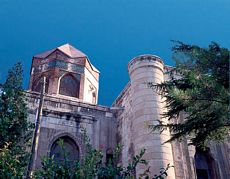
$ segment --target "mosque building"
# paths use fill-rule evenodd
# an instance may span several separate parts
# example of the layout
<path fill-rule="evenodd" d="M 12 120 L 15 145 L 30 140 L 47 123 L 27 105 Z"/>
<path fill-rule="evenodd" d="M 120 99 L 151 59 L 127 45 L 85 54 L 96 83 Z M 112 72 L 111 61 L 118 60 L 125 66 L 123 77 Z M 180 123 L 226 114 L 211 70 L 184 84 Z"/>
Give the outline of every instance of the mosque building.
<path fill-rule="evenodd" d="M 42 86 L 42 79 L 46 76 L 45 94 L 37 154 L 35 164 L 37 168 L 41 167 L 41 157 L 55 154 L 56 159 L 62 159 L 57 153 L 60 149 L 56 142 L 63 138 L 64 144 L 70 155 L 68 157 L 71 159 L 80 159 L 85 154 L 85 148 L 81 128 L 85 128 L 90 139 L 91 143 L 94 148 L 102 150 L 104 154 L 104 163 L 112 155 L 117 144 L 123 145 L 120 158 L 120 163 L 125 166 L 129 163 L 133 156 L 139 153 L 143 148 L 147 149 L 144 158 L 149 161 L 150 171 L 152 175 L 159 173 L 159 169 L 168 165 L 169 163 L 174 166 L 169 169 L 167 179 L 220 179 L 225 179 L 230 178 L 230 139 L 222 144 L 211 143 L 209 149 L 205 153 L 192 146 L 188 145 L 187 141 L 180 142 L 176 141 L 161 145 L 170 138 L 170 131 L 163 131 L 162 133 L 156 132 L 151 133 L 146 124 L 150 122 L 156 124 L 162 113 L 167 110 L 165 107 L 161 97 L 148 87 L 145 82 L 159 83 L 168 79 L 166 72 L 171 69 L 163 61 L 160 57 L 148 54 L 135 57 L 128 63 L 128 69 L 130 80 L 116 99 L 111 106 L 106 106 L 98 105 L 99 78 L 100 73 L 93 65 L 84 53 L 69 44 L 66 44 L 61 46 L 37 55 L 33 56 L 32 61 L 28 94 L 28 99 L 29 117 L 32 121 L 36 120 L 40 98 L 39 96 Z M 137 175 L 147 169 L 142 165 L 138 165 L 137 170 Z M 173 122 L 183 121 L 183 114 L 181 117 Z"/>

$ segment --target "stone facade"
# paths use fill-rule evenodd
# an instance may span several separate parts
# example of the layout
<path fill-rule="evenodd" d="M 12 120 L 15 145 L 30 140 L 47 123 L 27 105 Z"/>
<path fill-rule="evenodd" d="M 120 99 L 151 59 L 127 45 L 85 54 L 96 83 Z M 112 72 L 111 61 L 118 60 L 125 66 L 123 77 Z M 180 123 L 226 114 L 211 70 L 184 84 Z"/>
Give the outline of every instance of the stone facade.
<path fill-rule="evenodd" d="M 142 55 L 132 59 L 128 65 L 130 81 L 114 102 L 112 106 L 119 107 L 123 107 L 124 111 L 119 111 L 116 116 L 118 127 L 117 129 L 118 135 L 117 141 L 125 146 L 122 151 L 121 163 L 126 165 L 133 155 L 138 153 L 143 148 L 147 149 L 144 157 L 150 162 L 150 170 L 152 174 L 159 172 L 160 168 L 165 167 L 169 163 L 175 167 L 169 170 L 167 178 L 185 179 L 206 178 L 210 179 L 211 178 L 220 179 L 230 178 L 230 157 L 229 153 L 230 149 L 230 143 L 229 139 L 222 144 L 218 144 L 214 143 L 210 144 L 210 151 L 203 153 L 198 151 L 193 147 L 188 145 L 188 141 L 179 142 L 178 140 L 171 143 L 161 144 L 169 139 L 170 135 L 169 131 L 165 131 L 161 134 L 157 132 L 152 133 L 148 128 L 146 124 L 157 124 L 158 119 L 164 120 L 165 124 L 168 121 L 161 118 L 160 114 L 167 110 L 164 106 L 163 99 L 157 94 L 147 87 L 147 82 L 151 82 L 155 84 L 169 79 L 166 72 L 173 67 L 165 66 L 163 62 L 159 57 L 152 55 Z M 183 114 L 181 114 L 180 118 L 173 121 L 176 123 L 184 120 Z M 137 172 L 141 172 L 143 170 L 143 166 L 139 166 Z"/>
<path fill-rule="evenodd" d="M 116 125 L 116 121 L 114 117 L 113 112 L 110 108 L 102 106 L 84 103 L 71 99 L 56 97 L 50 95 L 46 95 L 43 108 L 43 114 L 42 118 L 38 149 L 38 154 L 36 162 L 36 167 L 41 167 L 41 156 L 47 156 L 51 152 L 51 148 L 54 142 L 61 137 L 69 137 L 75 142 L 79 149 L 79 153 L 80 157 L 84 155 L 84 145 L 82 135 L 80 128 L 85 128 L 92 144 L 96 149 L 102 150 L 105 155 L 110 151 L 116 146 L 116 128 L 112 127 Z M 29 116 L 32 121 L 35 121 L 37 111 L 38 107 L 39 97 L 38 93 L 34 92 L 30 92 L 27 94 L 29 101 L 28 100 L 29 107 Z"/>
<path fill-rule="evenodd" d="M 56 143 L 59 138 L 64 139 L 66 145 L 72 153 L 72 157 L 81 158 L 85 153 L 82 135 L 80 128 L 85 128 L 93 146 L 97 149 L 101 149 L 105 156 L 103 160 L 106 161 L 107 154 L 112 154 L 114 149 L 118 143 L 123 144 L 120 160 L 121 165 L 127 166 L 133 156 L 145 148 L 146 152 L 144 158 L 149 161 L 150 171 L 153 175 L 159 173 L 159 169 L 168 165 L 169 163 L 175 167 L 169 169 L 167 178 L 172 179 L 193 179 L 197 178 L 197 174 L 209 178 L 230 178 L 230 139 L 223 144 L 210 144 L 210 151 L 203 153 L 188 145 L 188 141 L 180 142 L 176 141 L 162 145 L 170 136 L 170 131 L 165 131 L 162 133 L 157 132 L 151 133 L 146 124 L 156 124 L 162 113 L 167 110 L 164 106 L 163 99 L 157 94 L 147 87 L 146 82 L 152 82 L 156 84 L 168 79 L 165 72 L 171 68 L 163 64 L 162 58 L 152 55 L 144 55 L 136 57 L 129 62 L 128 68 L 130 80 L 124 89 L 114 102 L 111 107 L 97 105 L 99 84 L 99 72 L 90 62 L 86 55 L 68 44 L 62 46 L 41 54 L 34 56 L 31 68 L 30 83 L 29 89 L 27 94 L 30 120 L 35 121 L 39 100 L 39 91 L 41 87 L 40 79 L 44 76 L 47 78 L 46 89 L 38 148 L 38 155 L 36 158 L 36 166 L 38 169 L 41 165 L 40 160 L 41 156 L 54 154 L 58 149 Z M 142 165 L 138 165 L 137 170 L 137 175 L 147 169 Z M 177 122 L 184 119 L 182 114 L 181 117 L 173 122 Z"/>

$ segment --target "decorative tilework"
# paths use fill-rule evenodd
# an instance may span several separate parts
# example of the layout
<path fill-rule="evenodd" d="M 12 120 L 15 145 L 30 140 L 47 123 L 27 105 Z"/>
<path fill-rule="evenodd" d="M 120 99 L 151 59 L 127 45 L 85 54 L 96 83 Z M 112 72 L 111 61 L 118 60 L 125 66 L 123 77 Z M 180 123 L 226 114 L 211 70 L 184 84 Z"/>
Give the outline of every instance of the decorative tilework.
<path fill-rule="evenodd" d="M 39 66 L 34 68 L 34 73 L 40 73 L 38 72 L 44 71 L 55 68 L 65 69 L 66 70 L 79 73 L 84 73 L 84 67 L 79 65 L 66 62 L 62 60 L 55 60 L 53 61 L 52 61 L 47 64 L 39 65 Z"/>

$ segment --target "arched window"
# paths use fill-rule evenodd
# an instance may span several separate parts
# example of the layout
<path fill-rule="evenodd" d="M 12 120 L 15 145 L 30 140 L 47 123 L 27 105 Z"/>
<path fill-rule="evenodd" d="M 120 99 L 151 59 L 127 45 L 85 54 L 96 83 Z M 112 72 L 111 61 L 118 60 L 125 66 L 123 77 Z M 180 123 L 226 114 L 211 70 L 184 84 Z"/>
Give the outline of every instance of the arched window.
<path fill-rule="evenodd" d="M 65 137 L 61 137 L 54 142 L 51 147 L 50 156 L 54 156 L 54 160 L 58 162 L 63 162 L 65 157 L 70 163 L 75 161 L 75 160 L 79 159 L 79 149 L 77 145 L 74 140 L 67 136 L 63 136 Z M 61 139 L 63 143 L 63 146 L 60 146 L 59 142 L 60 142 Z"/>
<path fill-rule="evenodd" d="M 34 81 L 32 87 L 32 91 L 41 92 L 43 81 L 44 76 L 41 77 Z M 49 81 L 50 80 L 46 77 L 45 92 L 46 93 L 48 93 Z"/>
<path fill-rule="evenodd" d="M 74 75 L 68 74 L 64 76 L 63 76 L 60 81 L 59 90 L 59 94 L 67 96 L 75 97 L 79 98 L 80 81 L 74 77 L 72 76 Z"/>

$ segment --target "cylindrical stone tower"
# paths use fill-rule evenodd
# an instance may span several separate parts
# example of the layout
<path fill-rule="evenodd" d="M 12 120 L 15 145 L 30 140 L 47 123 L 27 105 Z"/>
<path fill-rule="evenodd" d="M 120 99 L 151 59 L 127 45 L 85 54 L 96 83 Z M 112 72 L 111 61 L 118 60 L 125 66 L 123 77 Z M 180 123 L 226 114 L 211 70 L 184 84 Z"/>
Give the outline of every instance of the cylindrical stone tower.
<path fill-rule="evenodd" d="M 161 134 L 156 131 L 152 133 L 150 129 L 148 129 L 148 124 L 158 124 L 158 120 L 161 118 L 161 114 L 165 111 L 161 96 L 157 94 L 151 89 L 147 86 L 146 82 L 152 82 L 155 84 L 164 81 L 164 66 L 163 62 L 159 57 L 152 55 L 142 55 L 137 57 L 136 57 L 129 62 L 128 67 L 130 77 L 132 98 L 132 111 L 133 115 L 132 124 L 132 134 L 134 149 L 135 154 L 138 154 L 141 150 L 145 148 L 146 150 L 144 157 L 149 163 L 151 175 L 159 174 L 160 168 L 164 167 L 165 168 L 168 164 L 173 165 L 173 158 L 171 143 L 161 144 L 169 139 L 170 135 L 169 131 L 165 131 Z M 174 168 L 170 168 L 167 173 L 168 173 L 168 179 L 175 179 L 175 173 Z M 139 165 L 137 168 L 137 176 L 141 173 L 146 169 L 144 165 Z"/>

